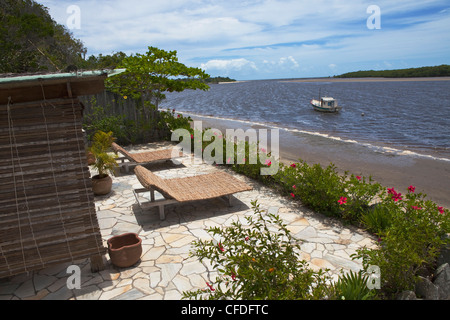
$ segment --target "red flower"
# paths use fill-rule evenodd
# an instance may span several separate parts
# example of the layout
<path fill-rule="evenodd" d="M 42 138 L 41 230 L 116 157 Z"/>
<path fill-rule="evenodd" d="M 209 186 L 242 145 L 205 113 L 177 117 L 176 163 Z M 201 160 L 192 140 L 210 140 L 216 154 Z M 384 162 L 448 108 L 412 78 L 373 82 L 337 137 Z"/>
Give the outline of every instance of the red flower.
<path fill-rule="evenodd" d="M 346 203 L 347 202 L 347 198 L 345 197 L 341 197 L 338 201 L 339 204 L 341 205 Z"/>
<path fill-rule="evenodd" d="M 294 193 L 291 193 L 289 194 L 293 197 L 291 198 L 295 198 L 295 194 Z"/>
<path fill-rule="evenodd" d="M 397 202 L 398 200 L 402 200 L 402 198 L 401 193 L 397 193 L 394 189 L 395 188 L 387 188 L 388 192 L 388 194 L 391 194 L 392 195 L 392 199 L 395 201 L 393 202 Z"/>
<path fill-rule="evenodd" d="M 211 291 L 215 291 L 215 289 L 211 286 L 213 285 L 210 285 L 207 281 L 206 284 L 209 288 Z"/>
<path fill-rule="evenodd" d="M 359 181 L 361 181 L 361 176 L 356 176 L 356 179 Z"/>
<path fill-rule="evenodd" d="M 232 273 L 231 277 L 233 281 L 236 281 L 236 274 L 234 273 Z"/>
<path fill-rule="evenodd" d="M 290 166 L 294 168 L 296 167 L 296 164 L 294 163 L 293 162 Z"/>
<path fill-rule="evenodd" d="M 248 235 L 246 238 L 245 236 L 245 241 L 248 241 L 249 239 Z"/>
<path fill-rule="evenodd" d="M 438 210 L 440 213 L 440 214 L 444 214 L 444 208 L 440 206 L 439 205 Z"/>
<path fill-rule="evenodd" d="M 394 188 L 387 188 L 388 192 L 388 194 L 396 194 L 396 190 L 395 192 Z"/>
<path fill-rule="evenodd" d="M 295 189 L 296 189 L 296 185 L 293 185 L 292 188 Z"/>
<path fill-rule="evenodd" d="M 416 210 L 420 210 L 423 208 L 415 206 L 411 206 L 412 209 Z"/>
<path fill-rule="evenodd" d="M 219 242 L 218 246 L 221 251 L 224 252 L 225 252 L 225 250 L 220 242 Z"/>
<path fill-rule="evenodd" d="M 268 158 L 265 163 L 267 166 L 271 166 L 271 162 Z"/>
<path fill-rule="evenodd" d="M 412 193 L 416 192 L 415 191 L 415 187 L 411 185 L 408 187 L 408 191 Z"/>
<path fill-rule="evenodd" d="M 180 118 L 182 116 L 179 114 L 178 113 L 177 118 Z"/>
<path fill-rule="evenodd" d="M 194 135 L 192 133 L 191 135 L 191 139 L 194 139 Z"/>
<path fill-rule="evenodd" d="M 395 202 L 399 201 L 397 200 L 402 200 L 402 198 L 401 193 L 397 193 L 393 194 L 392 198 L 394 201 Z"/>

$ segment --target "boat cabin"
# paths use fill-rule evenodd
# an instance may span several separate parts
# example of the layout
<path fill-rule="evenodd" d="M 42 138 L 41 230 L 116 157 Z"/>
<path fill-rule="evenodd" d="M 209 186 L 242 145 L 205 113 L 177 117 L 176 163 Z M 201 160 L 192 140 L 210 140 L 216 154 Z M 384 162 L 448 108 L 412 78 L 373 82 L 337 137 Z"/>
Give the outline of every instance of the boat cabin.
<path fill-rule="evenodd" d="M 325 107 L 334 108 L 336 105 L 336 100 L 334 98 L 328 97 L 324 97 L 322 98 L 321 99 L 321 106 Z"/>

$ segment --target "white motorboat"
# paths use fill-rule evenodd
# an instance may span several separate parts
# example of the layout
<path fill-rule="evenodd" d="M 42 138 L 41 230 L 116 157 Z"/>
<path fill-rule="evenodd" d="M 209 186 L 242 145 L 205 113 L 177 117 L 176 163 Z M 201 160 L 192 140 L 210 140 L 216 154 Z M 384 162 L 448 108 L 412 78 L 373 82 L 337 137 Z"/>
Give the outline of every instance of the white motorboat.
<path fill-rule="evenodd" d="M 314 110 L 322 112 L 337 112 L 342 109 L 342 107 L 338 105 L 337 100 L 333 98 L 329 97 L 323 97 L 319 99 L 321 100 L 313 99 L 310 102 Z"/>

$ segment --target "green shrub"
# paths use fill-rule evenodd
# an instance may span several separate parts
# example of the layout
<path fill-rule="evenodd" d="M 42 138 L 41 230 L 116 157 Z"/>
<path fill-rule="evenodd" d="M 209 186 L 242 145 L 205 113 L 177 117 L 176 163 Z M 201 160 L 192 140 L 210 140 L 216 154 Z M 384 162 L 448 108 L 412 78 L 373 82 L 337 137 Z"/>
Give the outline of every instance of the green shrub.
<path fill-rule="evenodd" d="M 368 210 L 363 213 L 361 217 L 361 221 L 364 227 L 369 231 L 381 237 L 383 236 L 387 229 L 391 226 L 392 222 L 392 217 L 393 215 L 391 211 L 397 209 L 395 208 L 391 209 L 390 206 L 383 203 L 378 203 Z"/>
<path fill-rule="evenodd" d="M 362 259 L 365 270 L 369 265 L 376 265 L 380 267 L 381 275 L 381 289 L 386 298 L 392 298 L 399 292 L 413 289 L 418 275 L 422 271 L 433 267 L 442 247 L 449 241 L 446 235 L 450 230 L 450 222 L 448 210 L 438 206 L 433 202 L 425 199 L 426 195 L 414 192 L 414 187 L 410 186 L 407 194 L 403 196 L 392 188 L 388 188 L 388 192 L 383 194 L 382 203 L 388 209 L 391 221 L 385 227 L 378 245 L 375 249 L 364 248 L 357 250 L 356 258 Z"/>
<path fill-rule="evenodd" d="M 192 119 L 188 116 L 187 118 L 181 114 L 176 114 L 175 109 L 170 110 L 172 111 L 166 110 L 168 111 L 159 111 L 159 115 L 160 115 L 157 126 L 162 130 L 166 127 L 171 131 L 178 129 L 185 129 L 191 131 L 191 125 Z M 170 140 L 170 136 L 166 137 Z"/>
<path fill-rule="evenodd" d="M 381 185 L 378 183 L 374 183 L 371 177 L 368 178 L 359 176 L 351 175 L 352 176 L 344 181 L 345 197 L 348 200 L 340 206 L 342 210 L 341 215 L 344 220 L 354 223 L 359 222 L 361 218 L 369 209 L 369 205 L 382 189 Z"/>
<path fill-rule="evenodd" d="M 332 164 L 325 168 L 319 164 L 309 165 L 300 159 L 300 162 L 291 164 L 290 166 L 281 165 L 281 169 L 275 178 L 281 187 L 290 197 L 301 200 L 301 202 L 315 211 L 331 216 L 340 217 L 342 210 L 338 202 L 340 198 L 345 194 L 345 187 L 344 185 L 345 177 L 340 176 L 336 170 L 336 167 Z"/>
<path fill-rule="evenodd" d="M 230 227 L 223 228 L 215 227 L 207 230 L 215 240 L 199 240 L 194 243 L 194 250 L 190 253 L 202 261 L 207 258 L 219 274 L 214 283 L 205 283 L 210 288 L 183 293 L 183 298 L 212 299 L 274 299 L 278 300 L 287 299 L 325 299 L 328 291 L 326 283 L 329 279 L 322 270 L 317 272 L 308 269 L 305 261 L 299 259 L 299 246 L 291 236 L 290 232 L 282 222 L 279 216 L 261 211 L 255 200 L 252 204 L 254 215 L 246 217 L 247 222 L 244 226 L 240 221 L 233 222 Z"/>
<path fill-rule="evenodd" d="M 340 276 L 337 282 L 334 283 L 331 287 L 330 294 L 330 298 L 338 300 L 370 300 L 376 298 L 376 291 L 369 289 L 367 285 L 369 278 L 369 276 L 361 271 L 357 272 L 351 271 L 348 273 Z"/>

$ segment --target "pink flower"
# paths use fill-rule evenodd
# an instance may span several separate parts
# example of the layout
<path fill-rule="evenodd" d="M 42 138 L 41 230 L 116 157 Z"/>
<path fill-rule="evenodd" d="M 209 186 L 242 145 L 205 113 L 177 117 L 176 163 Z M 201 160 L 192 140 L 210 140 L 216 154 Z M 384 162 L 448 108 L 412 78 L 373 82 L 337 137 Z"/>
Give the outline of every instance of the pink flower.
<path fill-rule="evenodd" d="M 265 148 L 261 148 L 260 150 L 265 153 L 266 153 L 266 149 Z"/>
<path fill-rule="evenodd" d="M 415 191 L 415 187 L 411 185 L 408 187 L 408 191 L 412 193 L 416 192 Z"/>
<path fill-rule="evenodd" d="M 219 242 L 218 246 L 221 251 L 224 252 L 225 252 L 225 250 L 220 242 Z"/>
<path fill-rule="evenodd" d="M 295 194 L 294 193 L 290 193 L 291 197 L 294 198 L 295 198 Z"/>
<path fill-rule="evenodd" d="M 194 135 L 192 133 L 191 135 L 191 139 L 194 139 Z"/>
<path fill-rule="evenodd" d="M 232 158 L 228 158 L 227 161 L 227 163 L 230 163 L 231 159 Z"/>
<path fill-rule="evenodd" d="M 420 210 L 423 208 L 421 207 L 415 206 L 411 206 L 412 209 L 416 210 Z"/>
<path fill-rule="evenodd" d="M 339 204 L 341 205 L 346 203 L 347 202 L 347 198 L 345 197 L 341 197 L 338 201 Z"/>
<path fill-rule="evenodd" d="M 440 206 L 438 206 L 438 211 L 441 213 L 439 214 L 444 214 L 444 208 Z"/>
<path fill-rule="evenodd" d="M 387 188 L 388 192 L 388 194 L 396 194 L 396 190 L 395 192 L 394 188 Z"/>
<path fill-rule="evenodd" d="M 395 193 L 392 197 L 392 198 L 394 201 L 395 202 L 399 201 L 397 200 L 402 200 L 402 196 L 401 195 L 403 194 L 399 193 Z"/>
<path fill-rule="evenodd" d="M 295 189 L 296 189 L 296 185 L 293 185 L 292 188 Z"/>
<path fill-rule="evenodd" d="M 289 166 L 295 168 L 297 166 L 295 165 L 297 164 L 293 163 Z"/>
<path fill-rule="evenodd" d="M 401 193 L 397 193 L 394 189 L 395 188 L 387 188 L 388 192 L 388 194 L 391 194 L 392 196 L 392 200 L 393 198 L 394 202 L 397 202 L 398 200 L 402 200 L 402 195 Z"/>
<path fill-rule="evenodd" d="M 271 162 L 268 158 L 265 163 L 268 167 L 269 166 L 271 165 Z"/>
<path fill-rule="evenodd" d="M 361 176 L 356 176 L 356 179 L 359 181 L 361 181 Z"/>

